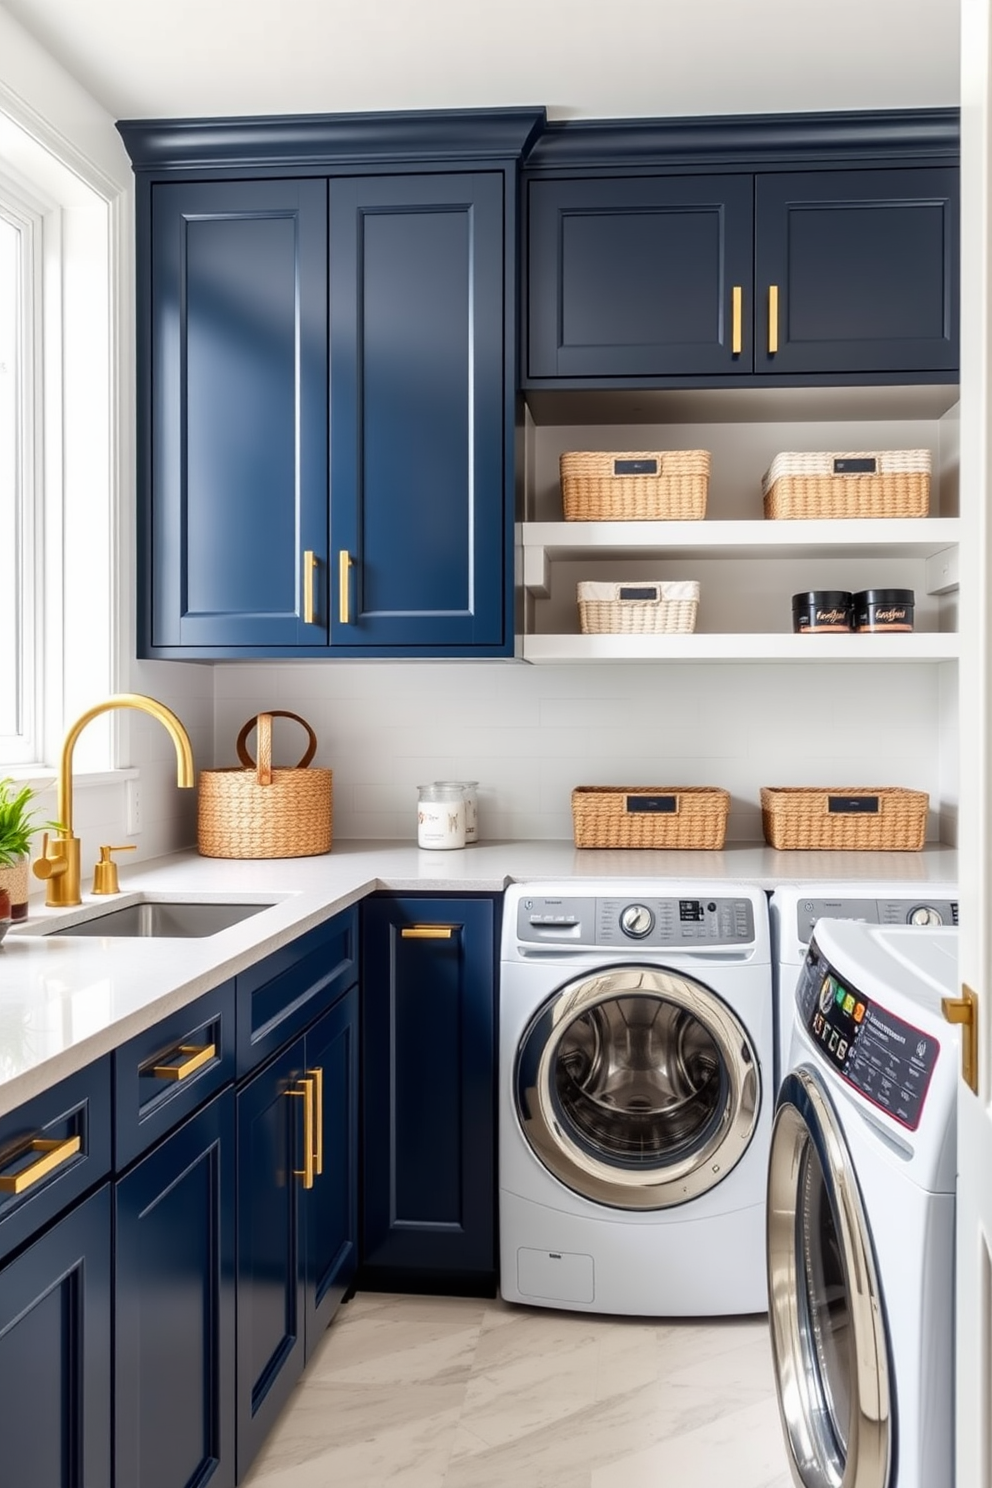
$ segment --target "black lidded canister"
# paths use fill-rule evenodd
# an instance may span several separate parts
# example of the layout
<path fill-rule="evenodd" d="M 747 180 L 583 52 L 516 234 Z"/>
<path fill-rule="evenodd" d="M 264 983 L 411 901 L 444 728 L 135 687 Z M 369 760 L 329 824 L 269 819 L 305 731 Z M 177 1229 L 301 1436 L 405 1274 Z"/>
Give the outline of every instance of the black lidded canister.
<path fill-rule="evenodd" d="M 910 632 L 914 629 L 915 590 L 910 589 L 870 589 L 853 594 L 854 628 L 860 632 L 872 632 L 887 631 Z"/>
<path fill-rule="evenodd" d="M 852 595 L 850 591 L 810 591 L 792 595 L 793 631 L 799 633 L 824 632 L 848 632 L 852 627 Z"/>

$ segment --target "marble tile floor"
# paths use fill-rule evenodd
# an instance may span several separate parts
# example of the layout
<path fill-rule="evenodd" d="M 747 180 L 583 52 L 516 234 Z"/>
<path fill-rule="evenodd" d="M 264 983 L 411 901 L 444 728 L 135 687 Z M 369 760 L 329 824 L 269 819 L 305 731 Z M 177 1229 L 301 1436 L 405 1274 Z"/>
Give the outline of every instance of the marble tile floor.
<path fill-rule="evenodd" d="M 694 1320 L 628 1319 L 520 1307 L 499 1301 L 360 1293 L 340 1311 L 243 1484 L 245 1488 L 662 1488 L 791 1488 L 779 1426 L 766 1317 Z"/>

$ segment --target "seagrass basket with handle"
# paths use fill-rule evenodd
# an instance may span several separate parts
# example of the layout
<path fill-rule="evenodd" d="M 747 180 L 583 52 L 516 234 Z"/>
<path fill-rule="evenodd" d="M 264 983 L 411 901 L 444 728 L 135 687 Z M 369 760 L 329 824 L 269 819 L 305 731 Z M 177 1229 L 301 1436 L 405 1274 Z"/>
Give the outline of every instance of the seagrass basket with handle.
<path fill-rule="evenodd" d="M 219 858 L 244 859 L 312 856 L 330 852 L 332 841 L 332 770 L 324 768 L 309 768 L 317 747 L 316 735 L 308 723 L 297 714 L 283 710 L 271 710 L 247 721 L 240 731 L 236 747 L 241 766 L 201 771 L 199 778 L 198 809 L 198 849 L 201 855 Z M 272 719 L 278 717 L 294 719 L 308 734 L 308 746 L 296 767 L 280 768 L 272 765 Z M 248 753 L 247 740 L 253 729 L 257 729 L 256 760 Z"/>

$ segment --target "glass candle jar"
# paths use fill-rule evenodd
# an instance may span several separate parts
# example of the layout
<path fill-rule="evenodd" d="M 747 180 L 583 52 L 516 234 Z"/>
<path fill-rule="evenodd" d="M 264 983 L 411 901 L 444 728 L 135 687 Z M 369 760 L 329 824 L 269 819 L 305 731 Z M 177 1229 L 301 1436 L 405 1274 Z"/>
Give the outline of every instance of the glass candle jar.
<path fill-rule="evenodd" d="M 428 849 L 447 850 L 465 847 L 466 838 L 466 809 L 464 796 L 460 787 L 435 783 L 418 787 L 418 847 Z"/>
<path fill-rule="evenodd" d="M 461 790 L 464 799 L 466 820 L 465 827 L 465 842 L 467 846 L 478 841 L 477 797 L 478 781 L 436 781 L 435 786 Z"/>

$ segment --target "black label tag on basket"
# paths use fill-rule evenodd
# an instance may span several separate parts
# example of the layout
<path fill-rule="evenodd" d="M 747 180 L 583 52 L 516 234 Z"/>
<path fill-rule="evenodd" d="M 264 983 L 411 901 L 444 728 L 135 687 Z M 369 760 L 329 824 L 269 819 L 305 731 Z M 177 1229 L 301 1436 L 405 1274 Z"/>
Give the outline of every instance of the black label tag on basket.
<path fill-rule="evenodd" d="M 828 814 L 879 814 L 879 796 L 860 796 L 856 797 L 840 796 L 828 796 Z"/>
<path fill-rule="evenodd" d="M 676 795 L 637 795 L 626 797 L 626 809 L 628 813 L 676 814 L 678 809 L 678 799 Z"/>
<path fill-rule="evenodd" d="M 616 459 L 614 463 L 614 475 L 658 475 L 658 459 Z"/>
<path fill-rule="evenodd" d="M 660 597 L 656 586 L 646 587 L 620 586 L 617 597 L 621 600 L 633 600 L 656 601 Z"/>
<path fill-rule="evenodd" d="M 873 457 L 863 458 L 835 458 L 833 462 L 833 473 L 838 474 L 867 473 L 877 474 L 877 459 Z"/>

